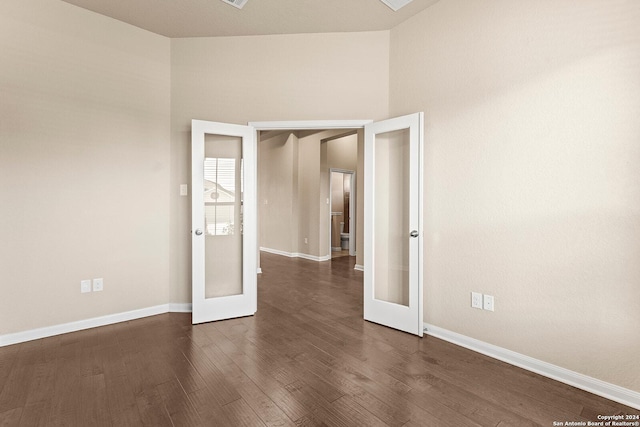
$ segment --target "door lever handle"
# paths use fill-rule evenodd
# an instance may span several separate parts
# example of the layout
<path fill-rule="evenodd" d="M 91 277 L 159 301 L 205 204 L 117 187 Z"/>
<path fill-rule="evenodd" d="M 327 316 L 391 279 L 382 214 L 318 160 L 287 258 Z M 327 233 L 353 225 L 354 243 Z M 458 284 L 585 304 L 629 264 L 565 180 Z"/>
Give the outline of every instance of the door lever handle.
<path fill-rule="evenodd" d="M 203 234 L 203 231 L 200 229 L 196 229 L 195 232 L 195 234 L 199 236 Z"/>
<path fill-rule="evenodd" d="M 410 232 L 410 237 L 415 238 L 419 236 L 419 232 L 416 230 L 414 230 Z"/>

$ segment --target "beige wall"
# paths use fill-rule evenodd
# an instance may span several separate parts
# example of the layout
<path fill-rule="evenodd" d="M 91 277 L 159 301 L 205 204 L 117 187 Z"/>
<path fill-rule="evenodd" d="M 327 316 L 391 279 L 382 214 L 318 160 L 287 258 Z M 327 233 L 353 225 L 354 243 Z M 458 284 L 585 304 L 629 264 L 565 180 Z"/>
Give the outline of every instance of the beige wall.
<path fill-rule="evenodd" d="M 31 0 L 3 0 L 0 5 L 0 233 L 0 335 L 169 303 L 169 198 L 170 40 L 59 1 Z M 104 292 L 80 294 L 80 280 L 104 278 Z"/>
<path fill-rule="evenodd" d="M 356 171 L 357 167 L 357 134 L 353 133 L 344 137 L 327 141 L 327 166 L 330 168 L 349 170 Z"/>
<path fill-rule="evenodd" d="M 172 118 L 171 123 L 171 275 L 171 302 L 190 302 L 190 214 L 189 199 L 178 196 L 179 185 L 190 182 L 189 154 L 191 118 L 244 124 L 250 121 L 275 120 L 361 119 L 380 119 L 388 116 L 388 93 L 389 31 L 378 32 L 209 38 L 171 39 L 172 86 L 171 91 Z"/>
<path fill-rule="evenodd" d="M 298 139 L 296 135 L 287 132 L 268 138 L 261 138 L 259 161 L 259 189 L 258 206 L 260 219 L 259 246 L 267 248 L 287 252 L 296 252 L 298 232 L 297 228 L 298 208 L 296 200 L 298 191 Z"/>
<path fill-rule="evenodd" d="M 640 8 L 638 2 L 562 1 L 513 2 L 508 0 L 483 2 L 442 1 L 391 31 L 390 115 L 425 111 L 425 162 L 425 320 L 429 323 L 639 392 L 640 302 L 640 167 L 640 77 Z M 495 295 L 494 313 L 470 308 L 470 291 Z"/>
<path fill-rule="evenodd" d="M 319 225 L 321 220 L 320 212 L 323 205 L 320 201 L 321 151 L 320 137 L 328 131 L 322 132 L 313 132 L 307 136 L 304 131 L 299 133 L 299 156 L 297 160 L 299 171 L 299 178 L 297 192 L 299 210 L 297 219 L 298 231 L 298 238 L 294 252 L 310 255 L 317 257 L 324 255 L 327 251 L 320 247 L 320 229 Z"/>

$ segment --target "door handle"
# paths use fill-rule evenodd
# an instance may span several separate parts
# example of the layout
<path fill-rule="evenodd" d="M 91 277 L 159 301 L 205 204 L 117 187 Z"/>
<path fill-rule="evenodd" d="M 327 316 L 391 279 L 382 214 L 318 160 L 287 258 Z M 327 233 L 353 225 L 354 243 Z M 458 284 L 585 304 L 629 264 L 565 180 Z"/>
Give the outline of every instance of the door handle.
<path fill-rule="evenodd" d="M 200 229 L 196 229 L 195 232 L 195 234 L 199 236 L 203 234 L 203 231 Z"/>
<path fill-rule="evenodd" d="M 419 232 L 416 230 L 414 230 L 410 232 L 410 237 L 415 238 L 419 236 Z"/>

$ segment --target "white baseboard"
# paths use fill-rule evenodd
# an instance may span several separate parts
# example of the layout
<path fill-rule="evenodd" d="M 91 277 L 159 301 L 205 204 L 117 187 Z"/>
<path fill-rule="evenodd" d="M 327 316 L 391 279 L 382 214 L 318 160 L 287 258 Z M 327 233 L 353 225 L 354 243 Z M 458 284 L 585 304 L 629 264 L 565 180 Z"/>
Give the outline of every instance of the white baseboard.
<path fill-rule="evenodd" d="M 266 248 L 264 247 L 260 247 L 260 251 L 292 258 L 301 258 L 313 261 L 321 262 L 330 260 L 331 256 L 329 255 L 320 257 L 307 254 L 299 253 L 291 253 L 275 249 Z"/>
<path fill-rule="evenodd" d="M 190 303 L 170 303 L 169 306 L 169 312 L 187 313 L 191 313 L 192 311 L 192 304 Z"/>
<path fill-rule="evenodd" d="M 287 252 L 275 249 L 260 247 L 260 251 L 283 256 L 291 257 L 291 258 L 295 257 L 294 254 Z"/>
<path fill-rule="evenodd" d="M 365 266 L 356 264 L 354 267 L 354 270 L 363 271 L 364 271 L 364 267 Z"/>
<path fill-rule="evenodd" d="M 575 372 L 531 357 L 463 335 L 425 323 L 425 332 L 430 335 L 513 365 L 589 392 L 640 410 L 640 393 Z"/>
<path fill-rule="evenodd" d="M 334 251 L 338 252 L 342 251 L 342 247 L 331 247 L 331 250 Z"/>
<path fill-rule="evenodd" d="M 170 312 L 191 312 L 191 304 L 177 304 L 171 303 L 120 313 L 113 314 L 57 325 L 29 330 L 10 334 L 0 335 L 0 347 L 11 345 L 34 340 L 77 331 L 128 321 Z"/>
<path fill-rule="evenodd" d="M 313 261 L 322 262 L 327 261 L 331 259 L 330 255 L 320 257 L 301 253 L 293 253 L 294 257 L 302 258 L 305 259 Z"/>

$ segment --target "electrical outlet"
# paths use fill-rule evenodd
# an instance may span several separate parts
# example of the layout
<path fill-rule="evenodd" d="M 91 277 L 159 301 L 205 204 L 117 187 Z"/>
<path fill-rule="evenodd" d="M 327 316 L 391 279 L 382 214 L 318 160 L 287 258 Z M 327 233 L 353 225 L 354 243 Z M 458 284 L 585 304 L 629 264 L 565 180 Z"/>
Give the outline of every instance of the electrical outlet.
<path fill-rule="evenodd" d="M 81 293 L 87 293 L 92 291 L 92 281 L 90 280 L 82 280 L 81 283 Z"/>
<path fill-rule="evenodd" d="M 93 279 L 93 290 L 94 292 L 103 291 L 103 278 L 95 278 L 97 279 Z"/>
<path fill-rule="evenodd" d="M 180 184 L 180 196 L 187 196 L 188 194 L 188 185 L 186 184 Z"/>
<path fill-rule="evenodd" d="M 484 296 L 480 293 L 475 292 L 471 292 L 471 305 L 473 308 L 482 309 L 483 307 L 482 303 L 483 297 Z"/>
<path fill-rule="evenodd" d="M 484 295 L 483 300 L 483 306 L 484 310 L 492 311 L 493 313 L 494 309 L 494 296 L 488 295 Z"/>
<path fill-rule="evenodd" d="M 304 243 L 307 244 L 308 244 L 308 239 L 306 236 L 304 239 Z"/>

